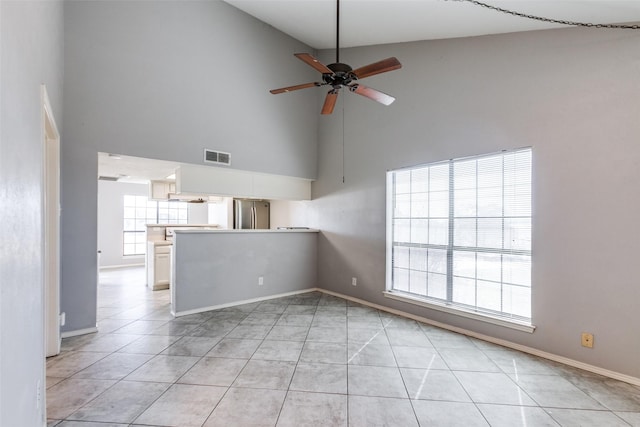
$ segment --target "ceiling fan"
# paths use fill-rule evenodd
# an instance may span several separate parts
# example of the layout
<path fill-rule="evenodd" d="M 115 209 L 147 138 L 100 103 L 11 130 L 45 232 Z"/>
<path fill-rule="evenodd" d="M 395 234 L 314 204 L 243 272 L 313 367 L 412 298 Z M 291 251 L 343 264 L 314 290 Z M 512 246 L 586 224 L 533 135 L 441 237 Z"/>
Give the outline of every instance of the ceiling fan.
<path fill-rule="evenodd" d="M 322 82 L 314 82 L 302 84 L 271 90 L 271 94 L 279 94 L 307 88 L 329 85 L 331 87 L 325 99 L 321 114 L 332 114 L 339 92 L 342 87 L 347 87 L 350 91 L 373 100 L 387 106 L 395 101 L 394 97 L 356 82 L 358 80 L 378 74 L 395 70 L 401 68 L 401 64 L 394 56 L 356 69 L 339 61 L 339 35 L 340 1 L 336 0 L 337 4 L 336 35 L 336 62 L 325 66 L 318 60 L 308 53 L 297 53 L 293 55 L 322 73 Z"/>

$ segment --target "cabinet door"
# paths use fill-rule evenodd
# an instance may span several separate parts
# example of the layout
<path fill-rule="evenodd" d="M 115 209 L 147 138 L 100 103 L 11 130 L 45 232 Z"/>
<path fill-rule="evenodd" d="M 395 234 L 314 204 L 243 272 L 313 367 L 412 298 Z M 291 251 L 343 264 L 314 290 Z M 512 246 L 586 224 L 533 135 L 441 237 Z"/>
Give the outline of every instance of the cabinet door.
<path fill-rule="evenodd" d="M 171 257 L 170 253 L 156 253 L 155 258 L 155 263 L 154 267 L 155 278 L 154 285 L 169 285 L 170 280 Z"/>
<path fill-rule="evenodd" d="M 170 183 L 162 181 L 151 181 L 150 185 L 151 191 L 150 190 L 151 195 L 151 199 L 156 200 L 166 200 L 170 191 Z"/>
<path fill-rule="evenodd" d="M 153 242 L 147 242 L 147 251 L 145 256 L 146 260 L 146 270 L 147 286 L 153 289 L 155 280 L 155 247 Z"/>

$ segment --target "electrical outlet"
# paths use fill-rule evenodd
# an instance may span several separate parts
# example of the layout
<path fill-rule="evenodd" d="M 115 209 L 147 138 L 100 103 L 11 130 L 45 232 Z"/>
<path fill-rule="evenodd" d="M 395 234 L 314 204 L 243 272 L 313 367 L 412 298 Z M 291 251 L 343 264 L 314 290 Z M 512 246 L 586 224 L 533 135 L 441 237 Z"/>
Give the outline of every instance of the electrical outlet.
<path fill-rule="evenodd" d="M 593 334 L 589 333 L 582 333 L 581 338 L 581 342 L 582 346 L 589 348 L 593 348 L 594 340 Z"/>
<path fill-rule="evenodd" d="M 357 286 L 357 279 L 356 277 L 352 277 L 352 286 Z"/>
<path fill-rule="evenodd" d="M 66 322 L 66 312 L 62 312 L 60 315 L 60 326 L 65 326 Z"/>
<path fill-rule="evenodd" d="M 258 285 L 260 286 L 264 285 L 264 280 L 263 276 L 260 276 L 258 279 Z"/>

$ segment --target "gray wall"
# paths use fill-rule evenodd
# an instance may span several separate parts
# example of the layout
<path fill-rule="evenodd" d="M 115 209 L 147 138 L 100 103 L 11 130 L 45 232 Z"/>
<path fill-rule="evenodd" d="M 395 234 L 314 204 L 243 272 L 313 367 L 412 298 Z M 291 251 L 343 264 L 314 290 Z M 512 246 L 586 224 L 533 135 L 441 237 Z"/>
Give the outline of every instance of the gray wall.
<path fill-rule="evenodd" d="M 638 274 L 635 267 L 640 249 L 639 228 L 640 136 L 639 32 L 567 29 L 563 30 L 391 45 L 345 50 L 341 58 L 355 67 L 390 56 L 397 56 L 404 69 L 366 79 L 366 84 L 398 97 L 394 104 L 386 108 L 359 96 L 343 93 L 334 114 L 320 121 L 318 180 L 313 184 L 313 226 L 322 230 L 319 240 L 319 286 L 460 327 L 640 378 L 638 327 L 640 323 Z M 385 288 L 385 171 L 399 167 L 526 146 L 533 146 L 533 271 L 532 310 L 536 333 L 528 334 L 386 299 L 382 293 Z M 595 333 L 595 348 L 587 349 L 579 345 L 582 331 Z M 343 131 L 344 135 L 345 184 L 342 180 Z M 353 275 L 359 278 L 356 289 L 349 284 Z M 334 52 L 323 52 L 322 58 L 330 59 Z"/>
<path fill-rule="evenodd" d="M 32 426 L 44 424 L 44 402 L 37 410 L 36 397 L 38 381 L 44 398 L 45 375 L 44 368 L 43 291 L 42 168 L 43 152 L 40 84 L 45 83 L 59 130 L 62 126 L 62 52 L 63 6 L 59 1 L 4 1 L 0 2 L 0 90 L 1 94 L 0 129 L 0 218 L 6 231 L 0 249 L 0 388 L 0 426 Z"/>
<path fill-rule="evenodd" d="M 62 260 L 62 309 L 67 315 L 66 332 L 96 326 L 96 292 L 97 152 L 102 151 L 151 158 L 201 164 L 204 147 L 231 152 L 233 168 L 314 179 L 316 172 L 316 157 L 318 96 L 315 91 L 275 96 L 269 94 L 268 89 L 314 80 L 317 73 L 293 57 L 294 52 L 309 51 L 308 47 L 222 2 L 208 1 L 74 1 L 65 4 L 65 112 L 68 124 L 62 149 Z"/>
<path fill-rule="evenodd" d="M 174 260 L 172 308 L 175 313 L 204 310 L 216 306 L 315 288 L 317 275 L 317 232 L 301 232 L 219 231 L 210 233 L 194 232 L 177 232 L 174 237 L 173 252 Z M 263 277 L 263 285 L 258 285 L 258 277 Z"/>
<path fill-rule="evenodd" d="M 308 225 L 324 230 L 319 239 L 319 286 L 638 377 L 640 369 L 634 358 L 640 351 L 634 328 L 640 321 L 636 305 L 640 291 L 631 267 L 640 244 L 637 235 L 639 159 L 638 32 L 594 30 L 563 30 L 361 48 L 343 51 L 343 60 L 356 67 L 395 54 L 404 65 L 402 70 L 366 79 L 366 84 L 397 96 L 398 100 L 388 109 L 353 94 L 343 94 L 333 116 L 317 117 L 321 101 L 316 90 L 272 97 L 267 89 L 315 79 L 316 74 L 291 56 L 295 52 L 310 49 L 221 2 L 68 2 L 65 7 L 65 134 L 62 153 L 63 259 L 62 309 L 67 312 L 67 331 L 95 326 L 96 229 L 96 152 L 103 151 L 199 164 L 204 146 L 232 152 L 234 168 L 313 178 L 318 174 Z M 385 171 L 396 167 L 531 145 L 534 151 L 533 318 L 538 330 L 530 335 L 384 299 Z M 580 348 L 579 335 L 582 331 L 595 333 L 595 349 Z M 351 276 L 359 277 L 357 289 L 350 286 Z M 324 52 L 324 59 L 331 60 L 334 52 Z"/>

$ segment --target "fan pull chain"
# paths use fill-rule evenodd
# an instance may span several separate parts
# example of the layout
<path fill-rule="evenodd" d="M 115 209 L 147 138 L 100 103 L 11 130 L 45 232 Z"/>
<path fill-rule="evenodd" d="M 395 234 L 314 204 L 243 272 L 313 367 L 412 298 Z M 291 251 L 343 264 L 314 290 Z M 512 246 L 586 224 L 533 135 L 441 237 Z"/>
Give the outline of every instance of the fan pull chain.
<path fill-rule="evenodd" d="M 342 106 L 342 179 L 343 185 L 345 182 L 345 121 L 344 104 L 344 100 L 343 98 L 341 102 Z"/>

